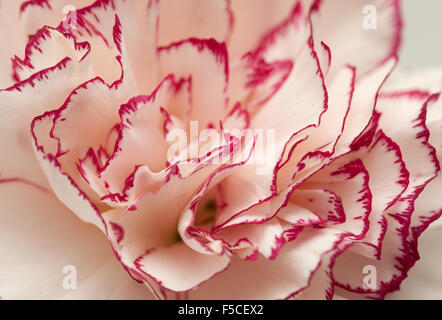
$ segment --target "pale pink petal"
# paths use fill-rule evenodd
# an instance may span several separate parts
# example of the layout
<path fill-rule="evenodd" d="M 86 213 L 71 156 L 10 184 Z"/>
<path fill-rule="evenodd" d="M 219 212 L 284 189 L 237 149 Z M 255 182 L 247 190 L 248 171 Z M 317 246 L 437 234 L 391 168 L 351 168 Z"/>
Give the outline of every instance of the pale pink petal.
<path fill-rule="evenodd" d="M 20 7 L 20 20 L 26 34 L 34 34 L 43 24 L 52 27 L 57 27 L 61 21 L 66 21 L 66 23 L 72 25 L 75 20 L 69 20 L 68 13 L 76 9 L 78 9 L 91 4 L 96 0 L 78 0 L 74 2 L 67 0 L 29 0 L 25 1 L 21 1 L 22 3 Z"/>
<path fill-rule="evenodd" d="M 347 1 L 343 0 L 326 0 L 319 2 L 318 8 L 313 10 L 312 17 L 313 38 L 318 49 L 321 42 L 325 42 L 330 48 L 332 55 L 332 63 L 330 72 L 331 76 L 344 65 L 349 64 L 355 66 L 358 71 L 358 78 L 396 55 L 400 45 L 400 34 L 402 27 L 399 4 L 398 0 L 378 0 L 368 3 L 364 0 Z M 376 25 L 371 24 L 375 13 Z M 373 9 L 377 10 L 374 14 Z"/>
<path fill-rule="evenodd" d="M 19 24 L 20 18 L 20 6 L 22 1 L 2 1 L 0 4 L 0 39 L 8 39 L 8 45 L 2 45 L 0 49 L 0 62 L 2 66 L 6 66 L 10 65 L 10 59 L 16 54 L 22 51 L 27 42 L 26 33 L 22 31 L 22 29 Z M 14 82 L 12 71 L 9 72 L 6 70 L 0 74 L 0 88 L 3 89 L 12 86 Z M 14 30 L 14 37 L 10 37 L 10 30 Z"/>
<path fill-rule="evenodd" d="M 250 120 L 250 116 L 247 110 L 241 108 L 241 106 L 238 102 L 235 106 L 229 113 L 226 118 L 223 122 L 223 131 L 229 130 L 236 130 L 234 129 L 241 130 L 245 129 L 249 126 Z"/>
<path fill-rule="evenodd" d="M 191 39 L 176 43 L 167 47 L 163 47 L 158 51 L 161 75 L 166 76 L 172 73 L 178 78 L 186 78 L 191 77 L 192 85 L 192 109 L 190 115 L 190 119 L 198 119 L 199 128 L 203 129 L 210 123 L 217 125 L 219 120 L 224 118 L 227 113 L 227 100 L 226 95 L 228 75 L 228 70 L 227 51 L 225 45 L 217 42 L 212 39 L 208 40 Z"/>
<path fill-rule="evenodd" d="M 402 157 L 402 153 L 398 145 L 383 133 L 383 131 L 379 131 L 373 138 L 373 143 L 365 150 L 361 150 L 358 154 L 364 164 L 370 175 L 369 185 L 372 196 L 372 211 L 369 218 L 370 223 L 370 227 L 362 242 L 369 247 L 358 250 L 358 254 L 364 254 L 370 257 L 379 257 L 382 249 L 382 240 L 389 227 L 383 213 L 397 201 L 408 186 L 409 182 L 409 173 Z M 370 246 L 374 246 L 376 250 L 374 252 Z"/>
<path fill-rule="evenodd" d="M 58 28 L 64 31 L 71 32 L 81 41 L 86 41 L 90 43 L 92 48 L 90 58 L 94 73 L 103 78 L 106 82 L 111 83 L 119 79 L 121 69 L 118 62 L 114 59 L 115 55 L 123 54 L 123 67 L 125 71 L 127 80 L 133 81 L 133 91 L 138 94 L 152 91 L 160 80 L 156 67 L 157 32 L 158 10 L 157 1 L 136 1 L 132 0 L 120 1 L 99 0 L 86 7 L 80 8 L 76 11 L 75 29 L 70 24 L 60 23 Z M 144 72 L 140 66 L 151 69 L 149 73 Z"/>
<path fill-rule="evenodd" d="M 95 225 L 105 233 L 105 226 L 99 210 L 84 192 L 80 190 L 78 186 L 69 175 L 62 171 L 58 162 L 54 157 L 49 154 L 45 156 L 43 152 L 39 151 L 37 146 L 35 146 L 35 155 L 36 155 L 40 165 L 47 178 L 52 189 L 57 197 L 61 201 L 84 221 Z"/>
<path fill-rule="evenodd" d="M 290 201 L 297 204 L 315 214 L 322 222 L 341 223 L 346 220 L 345 212 L 344 212 L 341 198 L 335 193 L 326 189 L 296 189 L 291 196 Z"/>
<path fill-rule="evenodd" d="M 137 259 L 135 263 L 138 269 L 169 290 L 180 292 L 190 290 L 213 277 L 227 268 L 231 259 L 227 255 L 220 256 L 208 254 L 202 254 L 190 248 L 185 243 L 178 243 L 169 247 L 152 250 Z"/>
<path fill-rule="evenodd" d="M 332 210 L 330 221 L 335 219 L 336 215 L 338 223 L 330 225 L 327 228 L 340 230 L 347 233 L 352 239 L 357 240 L 363 238 L 368 230 L 369 226 L 368 218 L 372 209 L 371 205 L 372 195 L 368 184 L 369 180 L 369 174 L 360 159 L 352 160 L 342 157 L 323 169 L 318 171 L 310 178 L 301 185 L 301 188 L 309 190 L 321 188 L 331 191 L 337 195 L 340 199 L 342 208 L 337 208 L 335 215 Z M 345 219 L 342 219 L 342 210 L 345 214 Z M 314 198 L 314 202 L 319 201 Z"/>
<path fill-rule="evenodd" d="M 350 145 L 363 131 L 369 124 L 373 114 L 373 111 L 377 102 L 377 97 L 381 87 L 384 82 L 388 77 L 395 65 L 397 60 L 396 58 L 391 58 L 373 71 L 356 82 L 353 94 L 352 102 L 349 111 L 346 115 L 343 131 L 338 140 L 335 147 L 335 152 L 341 154 L 347 151 Z"/>
<path fill-rule="evenodd" d="M 336 141 L 342 133 L 347 115 L 349 114 L 353 99 L 356 71 L 353 67 L 347 66 L 337 72 L 336 78 L 331 81 L 328 85 L 328 108 L 321 118 L 321 122 L 317 129 L 313 131 L 305 143 L 310 147 L 310 150 L 319 148 L 323 151 L 330 151 L 334 149 Z M 299 145 L 297 152 L 301 152 L 302 149 Z"/>
<path fill-rule="evenodd" d="M 301 233 L 296 240 L 289 243 L 283 248 L 275 260 L 268 260 L 262 257 L 255 261 L 246 261 L 234 258 L 228 269 L 197 289 L 188 293 L 190 299 L 203 299 L 209 297 L 213 299 L 285 299 L 308 286 L 308 280 L 320 264 L 322 255 L 335 247 L 340 240 L 339 232 L 324 230 L 310 229 Z"/>
<path fill-rule="evenodd" d="M 248 224 L 236 225 L 229 228 L 225 229 L 218 233 L 215 233 L 215 237 L 220 238 L 227 242 L 232 246 L 241 241 L 247 239 L 251 246 L 257 249 L 266 259 L 275 259 L 280 248 L 285 242 L 283 234 L 284 230 L 280 223 L 275 219 L 261 224 Z"/>
<path fill-rule="evenodd" d="M 426 125 L 430 133 L 429 139 L 429 143 L 435 148 L 437 156 L 440 162 L 442 159 L 442 143 L 441 145 L 442 137 L 442 100 L 441 96 L 434 96 L 433 100 L 431 100 L 427 106 Z"/>
<path fill-rule="evenodd" d="M 356 245 L 351 251 L 346 251 L 338 260 L 336 267 L 337 282 L 349 292 L 361 293 L 367 296 L 382 298 L 388 293 L 398 289 L 402 280 L 406 278 L 408 270 L 412 267 L 418 258 L 417 247 L 417 238 L 424 229 L 435 219 L 440 215 L 440 204 L 434 194 L 437 189 L 438 180 L 433 180 L 439 169 L 434 148 L 428 144 L 428 130 L 425 125 L 426 111 L 429 102 L 436 97 L 420 92 L 401 92 L 380 98 L 379 109 L 382 113 L 379 124 L 382 129 L 393 139 L 401 149 L 402 157 L 410 176 L 408 187 L 397 201 L 384 212 L 386 232 L 383 237 L 381 254 L 377 256 L 377 260 L 364 257 L 356 253 L 363 249 Z M 377 271 L 377 287 L 369 289 L 362 287 L 362 277 L 360 271 L 366 265 L 373 265 Z M 425 205 L 422 210 L 417 211 L 417 199 L 426 194 L 431 196 L 423 198 L 421 203 L 426 203 L 426 199 L 435 199 L 436 203 L 429 202 L 429 206 Z M 386 121 L 394 115 L 395 126 L 387 125 Z M 352 260 L 352 266 L 351 270 L 344 265 Z M 431 188 L 431 183 L 435 183 L 436 189 Z M 402 112 L 394 112 L 400 106 Z M 345 279 L 347 284 L 338 279 Z M 401 121 L 397 121 L 399 116 L 401 117 Z"/>
<path fill-rule="evenodd" d="M 238 102 L 242 104 L 249 110 L 253 110 L 267 102 L 279 89 L 283 84 L 290 72 L 293 64 L 289 61 L 277 61 L 270 64 L 265 62 L 264 60 L 255 54 L 249 54 L 244 56 L 239 60 L 232 63 L 229 72 L 228 97 L 230 105 L 234 105 Z"/>
<path fill-rule="evenodd" d="M 109 298 L 126 299 L 151 299 L 152 297 L 143 285 L 136 282 L 128 276 L 115 257 L 106 238 L 95 228 L 81 221 L 50 193 L 19 182 L 0 183 L 0 216 L 1 222 L 0 231 L 2 262 L 0 266 L 0 280 L 2 284 L 0 295 L 3 299 L 105 299 Z M 77 288 L 73 290 L 67 290 L 63 288 L 64 279 L 73 273 L 71 268 L 63 269 L 67 266 L 72 266 L 76 268 L 77 274 Z"/>
<path fill-rule="evenodd" d="M 105 213 L 105 218 L 120 226 L 123 233 L 119 232 L 121 236 L 119 244 L 123 259 L 132 262 L 148 250 L 154 248 L 170 245 L 176 242 L 179 238 L 177 227 L 180 216 L 185 209 L 191 199 L 193 194 L 197 192 L 199 186 L 212 172 L 213 168 L 208 166 L 185 178 L 180 177 L 178 173 L 170 171 L 167 179 L 160 189 L 155 192 L 145 194 L 138 199 L 135 204 L 126 211 L 123 208 L 117 209 L 117 214 L 115 213 L 107 218 Z M 161 219 L 157 218 L 161 215 Z"/>
<path fill-rule="evenodd" d="M 158 36 L 159 44 L 163 46 L 178 41 L 189 38 L 198 38 L 203 39 L 213 38 L 220 42 L 225 42 L 231 31 L 233 20 L 232 14 L 230 10 L 230 0 L 189 0 L 185 1 L 177 0 L 169 0 L 167 1 L 159 1 L 160 14 L 159 25 L 159 32 Z"/>
<path fill-rule="evenodd" d="M 291 73 L 280 89 L 265 106 L 258 111 L 251 121 L 251 127 L 264 130 L 265 131 L 270 129 L 275 131 L 276 145 L 276 155 L 288 140 L 292 134 L 310 125 L 318 125 L 321 114 L 327 109 L 328 98 L 324 83 L 323 78 L 316 55 L 311 46 L 306 46 L 302 52 L 297 62 L 292 69 Z"/>
<path fill-rule="evenodd" d="M 425 123 L 427 111 L 429 103 L 438 99 L 438 96 L 430 96 L 424 92 L 412 91 L 410 92 L 400 92 L 382 95 L 376 108 L 381 114 L 379 122 L 379 127 L 390 137 L 396 142 L 401 149 L 403 159 L 411 176 L 413 179 L 409 189 L 433 177 L 439 169 L 436 156 L 436 150 L 427 142 L 430 135 Z"/>
<path fill-rule="evenodd" d="M 254 49 L 265 34 L 289 16 L 291 10 L 295 4 L 296 0 L 277 0 L 273 1 L 261 0 L 232 0 L 231 5 L 234 17 L 234 31 L 231 39 L 229 43 L 229 53 L 232 58 L 236 58 L 241 56 L 245 53 Z"/>
<path fill-rule="evenodd" d="M 301 2 L 298 1 L 292 10 L 289 17 L 280 24 L 265 35 L 260 42 L 257 48 L 256 53 L 267 61 L 270 62 L 281 60 L 290 60 L 296 62 L 302 50 L 305 46 L 311 35 L 311 30 L 307 14 L 309 9 L 303 7 Z"/>
<path fill-rule="evenodd" d="M 37 0 L 2 1 L 0 5 L 0 35 L 1 39 L 8 39 L 8 45 L 3 45 L 0 50 L 0 62 L 5 68 L 9 65 L 12 58 L 16 55 L 20 55 L 28 41 L 28 37 L 35 34 L 43 25 L 41 22 L 44 21 L 44 25 L 55 27 L 56 27 L 65 16 L 63 9 L 66 5 L 72 5 L 71 1 L 63 0 L 58 1 L 48 0 L 41 1 Z M 17 79 L 13 79 L 13 74 L 5 70 L 0 77 L 0 88 L 5 88 L 13 85 Z M 92 2 L 94 0 L 79 0 L 76 4 L 81 6 Z M 14 30 L 14 36 L 10 37 L 10 30 Z M 52 66 L 59 62 L 61 59 L 52 62 Z"/>
<path fill-rule="evenodd" d="M 249 209 L 269 198 L 272 194 L 271 183 L 271 176 L 257 176 L 256 167 L 247 165 L 236 172 L 234 172 L 221 182 L 220 185 L 223 191 L 222 198 L 226 205 L 225 207 L 221 208 L 217 214 L 215 225 L 219 227 L 240 213 Z M 250 179 L 251 176 L 257 179 Z M 261 210 L 261 208 L 256 208 L 257 210 Z"/>
<path fill-rule="evenodd" d="M 65 59 L 56 66 L 52 68 L 41 71 L 25 81 L 5 90 L 0 90 L 0 111 L 3 115 L 0 118 L 0 173 L 3 178 L 25 178 L 31 181 L 45 185 L 47 184 L 46 179 L 42 175 L 32 151 L 30 128 L 32 119 L 46 111 L 49 106 L 55 107 L 61 105 L 71 90 L 76 86 L 86 80 L 87 74 L 81 71 L 84 65 L 75 63 L 71 60 Z M 51 83 L 51 89 L 48 91 L 48 83 Z"/>
<path fill-rule="evenodd" d="M 422 68 L 414 69 L 396 68 L 389 79 L 383 87 L 383 92 L 387 93 L 390 92 L 417 91 L 426 91 L 430 93 L 439 93 L 442 87 L 442 68 L 432 67 L 430 68 Z"/>
<path fill-rule="evenodd" d="M 111 206 L 121 205 L 123 206 L 127 205 L 128 206 L 136 201 L 136 199 L 145 193 L 153 192 L 159 189 L 163 183 L 168 173 L 165 170 L 158 173 L 153 173 L 147 166 L 143 165 L 141 166 L 136 166 L 132 173 L 124 180 L 124 186 L 120 193 L 117 192 L 113 193 L 109 191 L 101 198 L 101 200 Z M 104 181 L 101 178 L 100 181 Z M 115 186 L 114 182 L 113 186 Z"/>
<path fill-rule="evenodd" d="M 178 82 L 172 77 L 167 77 L 150 96 L 138 96 L 133 98 L 127 103 L 122 105 L 119 110 L 119 123 L 118 137 L 111 156 L 104 166 L 100 173 L 100 177 L 105 181 L 109 183 L 111 192 L 122 192 L 124 181 L 131 173 L 137 165 L 146 165 L 152 172 L 157 173 L 166 168 L 168 148 L 169 146 L 164 136 L 163 126 L 165 120 L 162 112 L 162 108 L 176 108 L 177 102 L 174 97 L 181 91 L 186 88 L 182 86 L 183 82 Z"/>
<path fill-rule="evenodd" d="M 107 186 L 105 182 L 99 178 L 99 173 L 101 169 L 102 165 L 101 161 L 98 158 L 94 150 L 91 147 L 88 151 L 85 157 L 77 162 L 76 166 L 80 174 L 93 191 L 94 190 L 98 195 L 92 199 L 97 200 L 97 196 L 105 194 L 106 192 L 106 186 Z"/>
<path fill-rule="evenodd" d="M 29 42 L 26 46 L 25 51 L 25 56 L 23 60 L 16 56 L 12 60 L 13 75 L 15 80 L 18 81 L 26 79 L 38 72 L 53 66 L 66 58 L 70 58 L 73 62 L 78 63 L 83 59 L 88 59 L 90 48 L 89 43 L 79 43 L 71 36 L 67 34 L 63 34 L 58 30 L 47 27 L 38 30 L 36 34 L 31 37 Z M 84 67 L 83 72 L 87 73 L 90 71 Z"/>
<path fill-rule="evenodd" d="M 282 219 L 282 220 L 286 221 L 295 226 L 314 225 L 320 225 L 324 223 L 322 219 L 318 215 L 317 213 L 310 210 L 290 201 L 289 203 L 278 212 L 278 218 Z"/>
<path fill-rule="evenodd" d="M 438 300 L 442 299 L 442 272 L 441 268 L 435 267 L 440 265 L 442 262 L 442 256 L 440 248 L 440 239 L 442 235 L 442 228 L 439 227 L 431 228 L 425 231 L 419 239 L 419 250 L 420 260 L 416 262 L 416 264 L 408 273 L 408 277 L 402 283 L 399 290 L 387 295 L 386 299 L 415 300 L 421 300 L 425 299 L 432 300 Z"/>
<path fill-rule="evenodd" d="M 346 118 L 350 111 L 354 90 L 356 69 L 348 66 L 339 71 L 335 79 L 333 79 L 328 87 L 328 108 L 321 117 L 321 121 L 318 127 L 313 130 L 306 139 L 297 144 L 294 152 L 281 167 L 278 173 L 278 181 L 279 185 L 285 185 L 290 181 L 290 177 L 293 173 L 300 160 L 311 150 L 321 150 L 325 152 L 333 152 L 337 141 L 343 132 Z"/>

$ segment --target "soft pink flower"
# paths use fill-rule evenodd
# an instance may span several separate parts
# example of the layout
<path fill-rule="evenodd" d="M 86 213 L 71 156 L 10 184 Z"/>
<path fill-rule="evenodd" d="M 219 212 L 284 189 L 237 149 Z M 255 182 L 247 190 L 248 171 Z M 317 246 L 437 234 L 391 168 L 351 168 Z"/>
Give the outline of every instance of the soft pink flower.
<path fill-rule="evenodd" d="M 77 8 L 65 18 L 68 0 L 31 0 L 27 1 L 0 1 L 0 61 L 3 72 L 0 76 L 0 160 L 0 296 L 4 298 L 138 298 L 181 299 L 382 298 L 399 287 L 418 258 L 418 237 L 442 213 L 440 164 L 442 137 L 442 72 L 393 71 L 398 59 L 402 25 L 399 0 L 372 0 L 378 12 L 376 29 L 363 28 L 365 0 L 167 0 L 105 0 L 76 2 Z M 78 272 L 78 288 L 71 291 L 63 289 L 63 266 L 74 266 Z M 190 141 L 171 155 L 176 132 L 183 132 Z M 202 134 L 206 128 L 218 135 L 211 143 L 200 142 L 192 133 Z M 264 133 L 264 137 L 229 134 L 229 128 Z M 367 267 L 376 273 L 367 287 Z M 197 149 L 196 158 L 190 151 Z"/>

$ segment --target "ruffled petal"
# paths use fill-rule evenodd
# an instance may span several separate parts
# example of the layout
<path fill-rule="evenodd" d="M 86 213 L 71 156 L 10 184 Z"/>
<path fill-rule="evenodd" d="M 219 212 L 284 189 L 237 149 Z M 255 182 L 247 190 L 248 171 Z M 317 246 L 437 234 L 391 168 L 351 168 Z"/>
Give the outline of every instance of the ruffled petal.
<path fill-rule="evenodd" d="M 131 99 L 128 103 L 121 105 L 119 111 L 120 119 L 118 135 L 112 154 L 100 171 L 100 177 L 109 184 L 111 193 L 122 192 L 125 180 L 133 171 L 136 166 L 145 165 L 154 173 L 158 173 L 166 168 L 169 144 L 166 141 L 164 134 L 163 128 L 165 121 L 162 110 L 169 109 L 173 110 L 180 103 L 179 96 L 181 91 L 188 92 L 182 81 L 177 81 L 171 76 L 166 78 L 150 96 L 138 96 Z M 106 130 L 101 130 L 101 132 L 106 132 Z"/>
<path fill-rule="evenodd" d="M 295 294 L 308 286 L 309 279 L 318 267 L 324 254 L 335 247 L 340 240 L 339 232 L 322 229 L 322 230 L 309 229 L 303 232 L 293 241 L 285 245 L 275 260 L 268 260 L 262 257 L 254 261 L 246 261 L 234 258 L 228 269 L 197 289 L 188 293 L 189 299 L 203 299 L 209 297 L 213 299 L 285 299 Z"/>
<path fill-rule="evenodd" d="M 312 12 L 312 19 L 313 37 L 318 48 L 322 41 L 328 45 L 332 53 L 332 65 L 329 73 L 330 77 L 346 63 L 355 66 L 358 71 L 358 78 L 382 64 L 389 59 L 397 54 L 400 45 L 402 24 L 398 0 L 379 0 L 368 3 L 364 0 L 358 0 L 349 2 L 344 0 L 327 0 L 319 2 Z M 375 46 L 376 50 L 372 50 Z"/>
<path fill-rule="evenodd" d="M 363 132 L 369 125 L 369 123 L 372 118 L 374 109 L 377 102 L 377 98 L 382 86 L 392 71 L 397 61 L 397 58 L 393 57 L 377 68 L 373 71 L 356 82 L 353 94 L 352 102 L 348 113 L 346 114 L 344 126 L 343 130 L 335 146 L 335 155 L 342 154 L 349 151 L 349 147 Z"/>
<path fill-rule="evenodd" d="M 46 179 L 42 175 L 32 151 L 30 128 L 32 119 L 46 111 L 49 106 L 58 106 L 62 104 L 66 97 L 73 88 L 86 80 L 88 73 L 83 71 L 88 68 L 86 62 L 78 64 L 67 58 L 55 66 L 41 71 L 24 81 L 8 89 L 0 91 L 0 110 L 2 115 L 0 119 L 0 173 L 3 178 L 23 178 L 42 185 L 47 185 Z M 51 90 L 46 89 L 51 82 Z"/>
<path fill-rule="evenodd" d="M 189 118 L 192 120 L 198 120 L 198 125 L 200 129 L 204 129 L 211 123 L 217 125 L 219 120 L 224 118 L 227 114 L 227 99 L 226 95 L 228 76 L 228 63 L 227 50 L 224 44 L 218 42 L 212 39 L 208 40 L 201 40 L 192 38 L 178 43 L 174 43 L 167 47 L 161 47 L 158 51 L 161 74 L 165 76 L 172 73 L 179 78 L 186 78 L 190 77 L 192 82 L 192 108 Z"/>
<path fill-rule="evenodd" d="M 251 121 L 251 128 L 265 130 L 274 130 L 275 134 L 276 148 L 276 157 L 289 139 L 296 132 L 310 125 L 318 125 L 321 114 L 327 109 L 328 101 L 328 96 L 316 54 L 310 44 L 305 47 L 287 79 L 278 91 L 266 105 L 257 112 Z"/>
<path fill-rule="evenodd" d="M 206 254 L 202 254 L 190 248 L 185 243 L 179 243 L 168 247 L 150 251 L 136 260 L 135 264 L 140 271 L 146 274 L 167 289 L 178 292 L 190 290 L 220 273 L 228 267 L 230 260 L 228 256 L 222 256 Z"/>
<path fill-rule="evenodd" d="M 420 259 L 408 273 L 408 277 L 403 281 L 399 290 L 386 296 L 387 299 L 412 300 L 421 300 L 425 299 L 432 300 L 438 300 L 442 298 L 442 274 L 441 269 L 436 267 L 442 263 L 442 255 L 440 249 L 440 241 L 442 230 L 439 226 L 435 228 L 430 228 L 423 233 L 419 240 L 419 249 Z"/>

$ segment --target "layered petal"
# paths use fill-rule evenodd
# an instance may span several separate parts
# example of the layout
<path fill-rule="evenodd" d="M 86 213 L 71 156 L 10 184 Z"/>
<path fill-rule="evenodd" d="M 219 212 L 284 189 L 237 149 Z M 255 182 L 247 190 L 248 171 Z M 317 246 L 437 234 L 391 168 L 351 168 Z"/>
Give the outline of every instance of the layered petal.
<path fill-rule="evenodd" d="M 43 191 L 20 182 L 1 182 L 0 187 L 0 212 L 1 228 L 0 237 L 3 244 L 1 248 L 2 257 L 0 265 L 2 289 L 0 294 L 3 299 L 151 299 L 150 293 L 141 285 L 129 278 L 116 259 L 106 238 L 94 228 L 80 220 L 48 191 Z M 76 289 L 72 290 L 74 284 Z M 110 278 L 115 280 L 110 282 Z"/>

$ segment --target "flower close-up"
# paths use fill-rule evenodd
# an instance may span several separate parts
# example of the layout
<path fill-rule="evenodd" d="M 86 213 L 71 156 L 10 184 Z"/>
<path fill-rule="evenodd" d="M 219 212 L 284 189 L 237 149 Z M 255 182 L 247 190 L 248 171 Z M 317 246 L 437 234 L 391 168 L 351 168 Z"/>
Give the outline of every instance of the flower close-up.
<path fill-rule="evenodd" d="M 430 272 L 422 278 L 412 272 L 421 252 L 419 237 L 427 233 L 435 247 L 442 237 L 438 219 L 442 214 L 442 178 L 440 172 L 442 156 L 442 68 L 411 69 L 398 66 L 405 22 L 400 0 L 0 0 L 0 266 L 0 298 L 5 299 L 364 299 L 407 298 L 423 289 L 421 297 L 442 299 L 442 284 L 439 261 L 428 254 L 420 260 Z M 432 38 L 441 38 L 434 30 L 428 31 Z"/>

